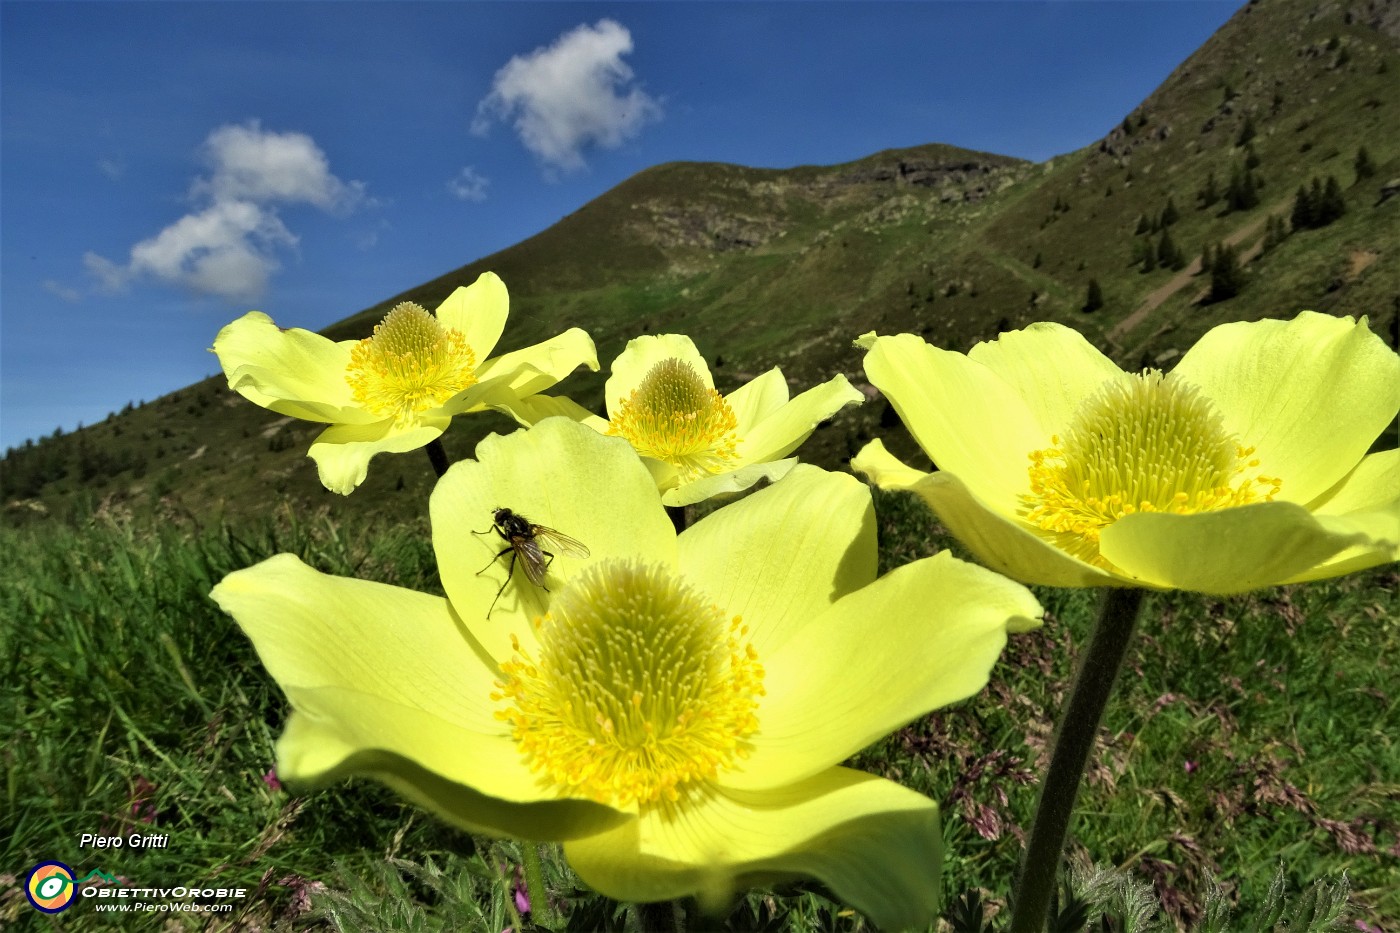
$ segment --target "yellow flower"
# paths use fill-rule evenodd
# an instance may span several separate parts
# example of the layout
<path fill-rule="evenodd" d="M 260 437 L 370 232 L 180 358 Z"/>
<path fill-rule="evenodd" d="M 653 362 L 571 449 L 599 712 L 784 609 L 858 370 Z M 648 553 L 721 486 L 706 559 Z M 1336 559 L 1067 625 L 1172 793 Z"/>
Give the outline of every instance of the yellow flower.
<path fill-rule="evenodd" d="M 459 287 L 431 314 L 413 302 L 400 303 L 387 314 L 368 339 L 334 342 L 308 330 L 278 328 L 266 314 L 252 311 L 222 329 L 212 345 L 232 389 L 258 405 L 288 416 L 331 424 L 312 444 L 308 455 L 316 461 L 322 483 L 332 491 L 348 495 L 366 478 L 370 458 L 381 452 L 408 452 L 439 438 L 456 414 L 493 408 L 508 410 L 515 399 L 548 389 L 580 365 L 598 370 L 594 344 L 584 331 L 573 328 L 543 343 L 488 359 L 504 328 L 509 304 L 505 286 L 494 273 L 484 273 L 469 287 Z"/>
<path fill-rule="evenodd" d="M 1186 353 L 1172 373 L 1125 374 L 1072 329 L 1043 322 L 978 345 L 965 355 L 934 348 L 912 335 L 862 337 L 869 379 L 884 392 L 940 471 L 929 475 L 900 463 L 875 440 L 851 464 L 884 488 L 913 489 L 986 565 L 1025 582 L 1062 586 L 1144 586 L 1223 594 L 1335 576 L 1400 558 L 1400 451 L 1366 452 L 1400 407 L 1400 360 L 1362 322 L 1305 311 L 1293 320 L 1218 325 Z"/>
<path fill-rule="evenodd" d="M 819 424 L 846 405 L 864 400 L 842 374 L 789 400 L 787 381 L 776 367 L 724 397 L 718 393 L 705 360 L 688 336 L 667 334 L 635 337 L 613 363 L 605 391 L 608 419 L 597 417 L 569 399 L 535 395 L 513 410 L 517 419 L 529 424 L 558 414 L 587 424 L 602 433 L 626 438 L 643 458 L 668 506 L 686 506 L 719 494 L 744 490 L 763 479 L 778 480 L 797 464 L 797 458 L 782 459 L 804 441 Z"/>
<path fill-rule="evenodd" d="M 677 536 L 649 475 L 629 446 L 561 417 L 481 442 L 477 460 L 459 462 L 439 481 L 431 500 L 433 539 L 447 599 L 318 573 L 285 553 L 225 578 L 211 595 L 245 630 L 294 709 L 278 745 L 278 775 L 287 781 L 322 782 L 353 774 L 368 774 L 465 829 L 563 842 L 571 866 L 592 887 L 618 900 L 652 901 L 694 894 L 719 907 L 738 885 L 813 876 L 885 928 L 928 923 L 936 912 L 941 854 L 936 803 L 891 781 L 838 766 L 847 757 L 928 711 L 979 692 L 1011 631 L 1038 626 L 1041 609 L 1025 587 L 943 553 L 876 578 L 875 520 L 868 490 L 854 478 L 800 465 L 779 483 L 723 508 Z M 511 553 L 491 523 L 501 507 L 581 542 L 589 552 L 558 550 L 540 587 L 510 569 Z"/>

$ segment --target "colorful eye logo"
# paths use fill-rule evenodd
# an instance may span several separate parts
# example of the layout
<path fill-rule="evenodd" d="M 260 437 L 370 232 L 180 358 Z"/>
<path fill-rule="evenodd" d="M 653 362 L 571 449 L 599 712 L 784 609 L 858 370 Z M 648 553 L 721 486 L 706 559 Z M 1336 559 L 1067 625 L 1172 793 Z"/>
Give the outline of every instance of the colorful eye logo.
<path fill-rule="evenodd" d="M 25 893 L 32 906 L 45 913 L 56 914 L 71 906 L 77 892 L 73 873 L 69 866 L 57 861 L 48 861 L 36 865 L 29 874 L 26 882 Z"/>

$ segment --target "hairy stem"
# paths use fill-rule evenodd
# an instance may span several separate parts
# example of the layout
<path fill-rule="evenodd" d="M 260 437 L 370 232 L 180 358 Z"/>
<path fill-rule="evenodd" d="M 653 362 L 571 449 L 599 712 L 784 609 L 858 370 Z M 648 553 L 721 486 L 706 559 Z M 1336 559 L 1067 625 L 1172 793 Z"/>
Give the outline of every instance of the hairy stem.
<path fill-rule="evenodd" d="M 552 919 L 552 915 L 544 882 L 538 843 L 522 839 L 520 845 L 527 892 L 529 897 L 532 923 L 547 927 Z"/>
<path fill-rule="evenodd" d="M 1009 933 L 1044 933 L 1068 828 L 1087 758 L 1092 750 L 1103 713 L 1131 639 L 1145 592 L 1136 588 L 1109 588 L 1105 593 L 1096 624 L 1081 657 L 1068 699 L 1058 719 L 1050 764 L 1044 780 L 1019 875 Z"/>

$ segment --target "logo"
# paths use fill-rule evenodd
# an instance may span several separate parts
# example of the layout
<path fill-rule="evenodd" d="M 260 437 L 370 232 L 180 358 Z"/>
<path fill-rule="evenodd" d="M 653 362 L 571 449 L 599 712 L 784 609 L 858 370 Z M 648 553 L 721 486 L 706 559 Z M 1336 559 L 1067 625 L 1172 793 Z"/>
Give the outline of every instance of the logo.
<path fill-rule="evenodd" d="M 40 911 L 50 914 L 56 914 L 70 907 L 77 893 L 73 870 L 68 866 L 58 861 L 47 861 L 36 865 L 30 872 L 26 882 L 25 890 L 26 896 L 33 907 Z"/>

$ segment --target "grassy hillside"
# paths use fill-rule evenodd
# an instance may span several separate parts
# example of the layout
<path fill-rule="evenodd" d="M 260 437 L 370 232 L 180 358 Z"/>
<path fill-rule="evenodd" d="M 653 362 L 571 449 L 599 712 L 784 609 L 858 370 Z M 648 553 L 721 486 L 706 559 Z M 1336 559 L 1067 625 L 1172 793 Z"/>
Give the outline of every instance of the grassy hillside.
<path fill-rule="evenodd" d="M 1400 196 L 1382 197 L 1400 175 L 1400 125 L 1394 88 L 1400 75 L 1400 19 L 1392 5 L 1263 0 L 1247 5 L 1101 141 L 1039 165 L 938 144 L 883 152 L 845 165 L 766 170 L 711 163 L 673 163 L 647 169 L 528 240 L 377 303 L 324 331 L 337 339 L 365 336 L 393 303 L 411 299 L 431 308 L 453 289 L 493 269 L 512 290 L 512 314 L 502 349 L 525 345 L 577 324 L 592 333 L 605 366 L 633 335 L 671 331 L 689 333 L 710 359 L 722 391 L 776 364 L 800 390 L 839 372 L 864 381 L 851 337 L 868 330 L 916 332 L 955 350 L 1036 320 L 1057 320 L 1077 327 L 1125 366 L 1169 365 L 1207 328 L 1224 321 L 1291 315 L 1303 308 L 1371 317 L 1372 326 L 1400 344 Z M 0 497 L 12 522 L 78 514 L 99 507 L 187 511 L 209 521 L 265 512 L 269 490 L 300 510 L 333 504 L 338 514 L 406 514 L 423 508 L 433 475 L 424 456 L 377 458 L 362 493 L 343 501 L 321 489 L 305 452 L 318 427 L 275 416 L 232 395 L 219 379 L 201 382 L 73 433 L 8 453 L 0 477 Z M 887 407 L 878 399 L 818 430 L 803 455 L 835 469 L 874 432 L 895 429 Z M 1268 217 L 1290 215 L 1298 187 L 1335 178 L 1346 213 L 1323 228 L 1298 230 L 1265 244 Z M 1245 260 L 1243 289 L 1229 301 L 1203 301 L 1211 275 L 1190 273 L 1202 249 L 1217 242 L 1236 243 Z M 452 458 L 467 456 L 486 431 L 511 429 L 503 418 L 459 419 L 445 440 Z M 560 390 L 598 409 L 604 376 L 575 375 Z M 1160 247 L 1165 233 L 1183 259 L 1144 272 L 1143 250 Z M 1101 286 L 1104 307 L 1082 311 L 1091 278 Z M 1364 146 L 1371 174 L 1358 178 L 1356 157 Z M 909 456 L 914 448 L 895 437 L 892 449 Z"/>

